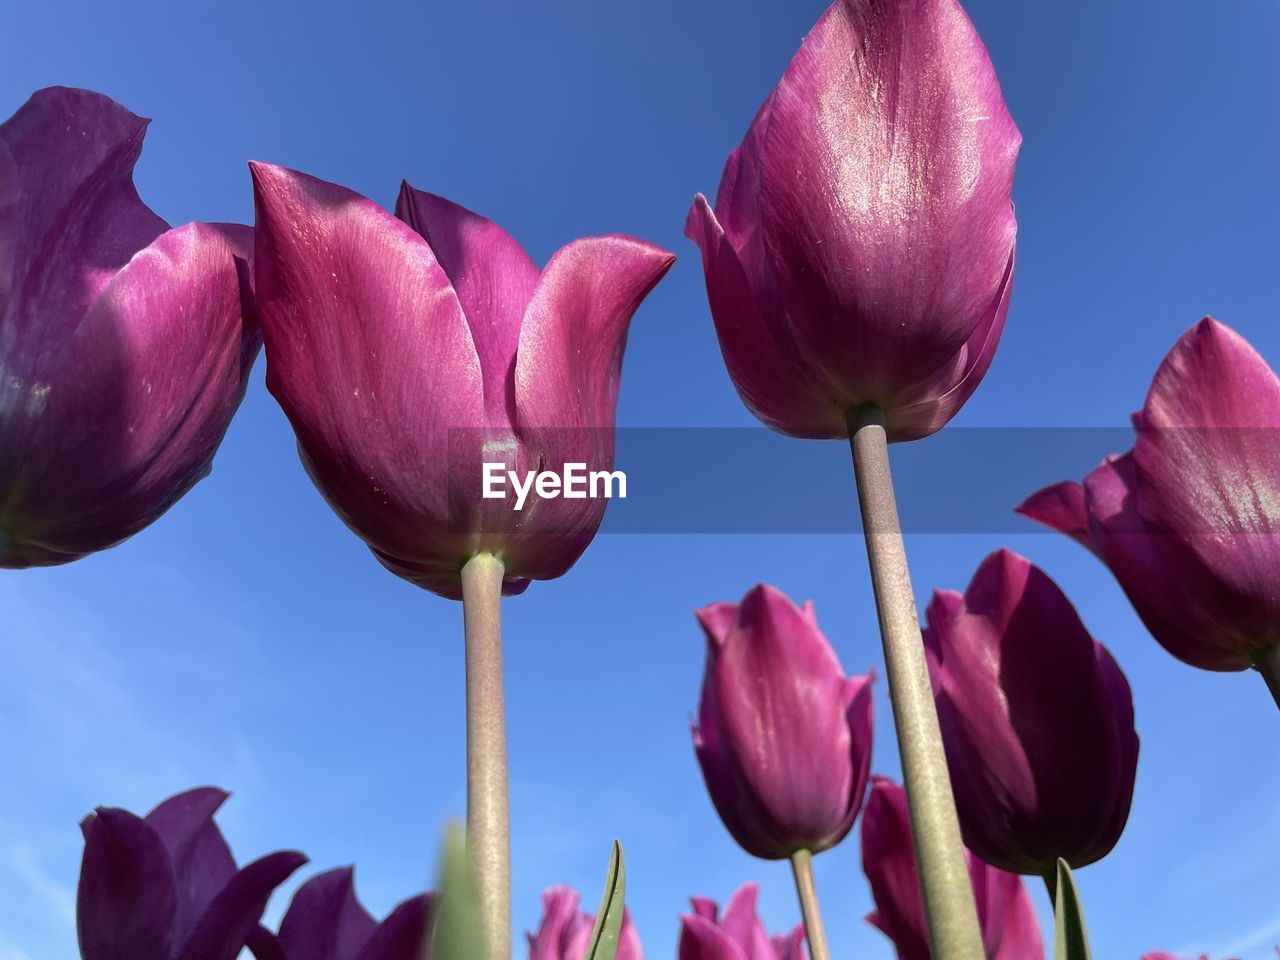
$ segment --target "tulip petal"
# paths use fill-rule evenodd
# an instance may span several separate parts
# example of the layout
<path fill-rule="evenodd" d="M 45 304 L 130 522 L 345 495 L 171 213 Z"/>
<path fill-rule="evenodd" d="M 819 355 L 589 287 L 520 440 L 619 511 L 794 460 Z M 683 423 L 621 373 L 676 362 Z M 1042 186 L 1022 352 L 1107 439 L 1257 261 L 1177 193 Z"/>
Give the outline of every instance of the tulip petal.
<path fill-rule="evenodd" d="M 678 948 L 678 960 L 746 960 L 742 950 L 732 938 L 712 921 L 699 915 L 685 915 L 681 917 L 682 925 Z"/>
<path fill-rule="evenodd" d="M 1072 481 L 1064 481 L 1045 488 L 1030 496 L 1015 508 L 1016 512 L 1068 536 L 1092 550 L 1089 526 L 1089 516 L 1086 504 L 1084 487 L 1079 483 Z"/>
<path fill-rule="evenodd" d="M 235 960 L 254 933 L 271 895 L 277 887 L 308 860 L 302 854 L 294 852 L 278 852 L 259 859 L 241 869 L 218 895 L 198 921 L 187 941 L 176 954 L 177 960 Z"/>
<path fill-rule="evenodd" d="M 1280 422 L 1280 381 L 1253 348 L 1238 333 L 1208 317 L 1181 338 L 1157 371 L 1144 407 L 1134 458 L 1138 469 L 1139 511 L 1156 529 L 1173 532 L 1236 599 L 1234 620 L 1249 620 L 1244 647 L 1262 650 L 1280 643 L 1280 605 L 1275 588 L 1280 562 L 1280 456 L 1276 440 Z"/>
<path fill-rule="evenodd" d="M 77 931 L 82 960 L 170 960 L 170 933 L 176 898 L 173 872 L 165 846 L 156 831 L 142 819 L 121 809 L 99 809 L 82 823 L 85 845 L 77 894 Z"/>
<path fill-rule="evenodd" d="M 298 889 L 281 924 L 278 940 L 288 956 L 310 960 L 355 960 L 373 935 L 377 925 L 358 900 L 355 893 L 353 870 L 349 867 L 328 871 L 311 878 Z"/>
<path fill-rule="evenodd" d="M 562 960 L 566 957 L 569 944 L 579 939 L 584 947 L 591 931 L 579 906 L 580 900 L 578 893 L 567 886 L 559 885 L 548 889 L 542 894 L 543 916 L 536 934 L 529 935 L 529 960 Z"/>
<path fill-rule="evenodd" d="M 759 888 L 757 883 L 746 883 L 731 896 L 720 922 L 720 928 L 739 945 L 746 960 L 775 960 L 772 942 L 757 913 L 757 904 Z"/>
<path fill-rule="evenodd" d="M 776 285 L 803 353 L 818 360 L 855 395 L 850 399 L 883 405 L 950 366 L 998 297 L 1010 261 L 1016 227 L 1009 199 L 1020 137 L 1006 110 L 987 54 L 971 23 L 955 0 L 837 0 L 812 30 L 775 91 L 762 151 L 762 222 Z"/>
<path fill-rule="evenodd" d="M 154 829 L 165 845 L 174 870 L 177 897 L 172 929 L 173 942 L 179 944 L 185 941 L 196 921 L 235 874 L 236 868 L 231 852 L 212 817 L 229 796 L 226 792 L 213 788 L 199 788 L 171 797 L 146 816 L 146 823 Z"/>
<path fill-rule="evenodd" d="M 861 831 L 862 865 L 869 882 L 876 908 L 866 919 L 893 942 L 898 960 L 931 960 L 926 922 L 905 791 L 884 777 L 873 777 L 873 783 L 863 816 Z"/>
<path fill-rule="evenodd" d="M 585 464 L 587 472 L 613 469 L 615 410 L 627 330 L 635 309 L 671 266 L 673 256 L 657 247 L 622 235 L 575 240 L 556 253 L 543 272 L 523 320 L 515 367 L 515 395 L 518 433 L 522 447 L 538 452 L 544 469 L 562 473 L 567 462 Z M 544 580 L 564 574 L 590 542 L 603 516 L 605 500 L 596 498 L 545 500 L 531 494 L 518 531 L 530 533 L 531 541 L 511 537 L 505 549 L 510 568 L 523 576 Z"/>
<path fill-rule="evenodd" d="M 26 452 L 24 457 L 0 461 L 0 490 L 10 491 L 0 507 L 0 526 L 9 541 L 0 556 L 0 566 L 21 566 L 64 562 L 117 543 L 154 521 L 211 469 L 212 458 L 243 396 L 260 337 L 251 309 L 245 306 L 249 229 L 230 225 L 191 224 L 166 232 L 115 275 L 56 354 L 46 358 L 32 379 L 12 378 L 0 415 L 5 444 Z"/>
<path fill-rule="evenodd" d="M 405 901 L 396 907 L 379 925 L 355 960 L 429 960 L 429 942 L 434 904 L 434 897 L 429 894 L 422 894 Z"/>
<path fill-rule="evenodd" d="M 510 427 L 515 418 L 513 380 L 513 369 L 523 316 L 541 273 L 520 245 L 503 228 L 442 197 L 414 189 L 404 183 L 397 204 L 396 214 L 427 241 L 456 293 L 471 330 L 483 374 L 486 418 L 489 425 Z"/>
<path fill-rule="evenodd" d="M 246 945 L 256 960 L 290 960 L 280 943 L 278 937 L 264 926 L 259 925 L 247 938 Z"/>
<path fill-rule="evenodd" d="M 464 532 L 475 506 L 480 478 L 471 460 L 455 462 L 449 434 L 484 426 L 482 367 L 460 302 L 429 245 L 406 224 L 352 191 L 276 166 L 253 164 L 257 212 L 256 281 L 268 356 L 267 383 L 294 426 L 305 467 L 339 516 L 368 543 L 386 565 L 421 573 L 416 583 L 444 577 L 458 596 L 457 570 L 474 546 Z"/>

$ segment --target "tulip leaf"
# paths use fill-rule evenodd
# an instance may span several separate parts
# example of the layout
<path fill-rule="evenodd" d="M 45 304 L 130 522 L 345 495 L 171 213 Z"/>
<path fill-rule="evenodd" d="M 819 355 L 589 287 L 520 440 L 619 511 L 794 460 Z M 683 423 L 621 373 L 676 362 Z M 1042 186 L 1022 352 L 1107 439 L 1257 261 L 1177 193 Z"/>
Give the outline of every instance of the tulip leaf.
<path fill-rule="evenodd" d="M 1064 860 L 1059 859 L 1057 864 L 1055 913 L 1056 917 L 1054 959 L 1059 960 L 1092 960 L 1082 907 L 1070 868 Z"/>
<path fill-rule="evenodd" d="M 458 825 L 449 829 L 446 835 L 438 885 L 439 896 L 432 936 L 432 948 L 426 955 L 436 960 L 487 960 L 484 931 L 482 925 L 470 862 L 466 850 L 463 830 Z"/>
<path fill-rule="evenodd" d="M 624 913 L 625 889 L 625 867 L 621 845 L 615 839 L 609 863 L 601 904 L 596 916 L 588 948 L 584 960 L 615 960 L 618 948 Z"/>

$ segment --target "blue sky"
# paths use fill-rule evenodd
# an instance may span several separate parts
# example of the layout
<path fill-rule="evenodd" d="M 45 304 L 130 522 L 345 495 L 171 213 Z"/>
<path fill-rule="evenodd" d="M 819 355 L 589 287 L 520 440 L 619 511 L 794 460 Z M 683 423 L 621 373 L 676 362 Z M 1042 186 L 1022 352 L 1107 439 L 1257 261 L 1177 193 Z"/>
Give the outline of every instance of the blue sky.
<path fill-rule="evenodd" d="M 680 260 L 634 321 L 619 410 L 623 424 L 749 426 L 715 346 L 695 248 L 680 235 L 692 194 L 715 189 L 723 160 L 823 7 L 823 0 L 653 0 L 647 3 L 234 0 L 50 1 L 9 5 L 0 32 L 0 117 L 48 83 L 94 87 L 154 120 L 137 176 L 143 197 L 169 221 L 251 219 L 248 158 L 293 165 L 391 205 L 401 178 L 475 208 L 509 228 L 539 261 L 577 235 L 627 231 L 675 250 Z M 60 960 L 74 956 L 73 896 L 80 851 L 76 821 L 97 803 L 141 809 L 184 787 L 214 782 L 235 792 L 221 820 L 240 858 L 287 846 L 309 852 L 315 870 L 355 862 L 361 895 L 379 913 L 429 881 L 443 824 L 464 812 L 460 608 L 390 577 L 332 515 L 301 472 L 286 421 L 263 387 L 260 367 L 209 479 L 153 527 L 121 547 L 66 567 L 0 577 L 0 960 Z M 1234 326 L 1279 364 L 1280 85 L 1273 68 L 1280 13 L 1273 0 L 1043 4 L 974 0 L 968 7 L 987 43 L 1025 141 L 1015 193 L 1020 221 L 1018 273 L 1005 337 L 990 373 L 956 425 L 1122 426 L 1175 337 L 1206 312 Z M 688 895 L 727 896 L 741 881 L 759 879 L 770 926 L 787 928 L 798 919 L 785 866 L 751 860 L 731 843 L 705 797 L 688 738 L 704 647 L 689 610 L 764 581 L 809 598 L 851 673 L 881 661 L 861 542 L 853 536 L 609 535 L 561 581 L 536 585 L 506 606 L 517 929 L 536 924 L 540 889 L 564 881 L 597 896 L 611 838 L 621 836 L 630 857 L 629 899 L 650 957 L 670 957 Z M 1143 750 L 1132 822 L 1113 856 L 1079 875 L 1098 955 L 1119 960 L 1155 948 L 1262 960 L 1280 938 L 1279 717 L 1257 677 L 1200 673 L 1171 660 L 1146 634 L 1107 572 L 1080 547 L 1024 524 L 1020 534 L 912 535 L 908 545 L 917 590 L 963 586 L 984 554 L 1005 543 L 1039 562 L 1073 598 L 1089 628 L 1113 650 L 1133 683 Z M 815 861 L 831 937 L 838 956 L 889 958 L 888 944 L 861 920 L 871 907 L 854 839 Z M 876 770 L 898 773 L 883 684 L 879 685 Z M 974 458 L 970 470 L 1001 472 L 1006 464 Z M 700 474 L 689 485 L 734 481 Z"/>

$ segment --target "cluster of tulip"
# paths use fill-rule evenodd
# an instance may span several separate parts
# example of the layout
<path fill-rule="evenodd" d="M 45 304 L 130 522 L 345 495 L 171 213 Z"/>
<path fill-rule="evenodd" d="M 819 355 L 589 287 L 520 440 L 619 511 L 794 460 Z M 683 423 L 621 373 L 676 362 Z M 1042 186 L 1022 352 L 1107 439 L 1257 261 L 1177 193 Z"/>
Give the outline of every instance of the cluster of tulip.
<path fill-rule="evenodd" d="M 937 591 L 919 626 L 890 479 L 887 443 L 928 437 L 952 419 L 988 371 L 1006 318 L 1016 255 L 1011 186 L 1020 141 L 983 45 L 956 0 L 836 0 L 810 33 L 726 165 L 714 207 L 698 195 L 685 229 L 701 250 L 710 306 L 726 365 L 746 407 L 784 435 L 850 441 L 905 785 L 871 777 L 872 676 L 846 678 L 813 615 L 768 586 L 697 612 L 709 649 L 694 746 L 712 799 L 731 835 L 752 855 L 793 863 L 804 931 L 770 941 L 745 886 L 724 911 L 700 898 L 684 921 L 681 960 L 800 960 L 829 960 L 809 859 L 848 835 L 864 805 L 862 859 L 878 908 L 871 918 L 905 960 L 1042 960 L 1045 948 L 1020 874 L 1044 878 L 1055 904 L 1057 960 L 1090 955 L 1072 872 L 1109 853 L 1127 822 L 1139 751 L 1128 681 L 1051 579 L 1024 558 L 1002 550 L 983 561 L 965 592 Z M 0 130 L 0 566 L 64 564 L 122 541 L 152 523 L 205 474 L 265 345 L 268 387 L 291 421 L 306 471 L 341 518 L 392 573 L 463 605 L 468 717 L 468 882 L 482 948 L 433 935 L 439 960 L 510 960 L 510 884 L 500 598 L 565 574 L 593 540 L 604 502 L 532 495 L 521 511 L 479 495 L 486 462 L 515 470 L 612 469 L 615 409 L 629 319 L 675 258 L 651 244 L 621 235 L 573 240 L 539 269 L 500 226 L 405 183 L 393 214 L 345 188 L 269 164 L 252 163 L 256 225 L 166 224 L 143 204 L 131 182 L 146 122 L 96 93 L 54 88 L 36 93 Z M 1155 374 L 1130 453 L 1110 458 L 1083 481 L 1043 489 L 1016 509 L 1084 543 L 1111 569 L 1154 637 L 1179 659 L 1208 670 L 1258 670 L 1280 703 L 1280 597 L 1274 587 L 1280 514 L 1280 380 L 1237 333 L 1208 318 L 1183 335 Z M 409 960 L 420 956 L 440 909 L 417 897 L 376 925 L 354 898 L 350 872 L 324 873 L 301 887 L 277 934 L 258 926 L 268 896 L 304 859 L 280 852 L 238 871 L 211 817 L 225 796 L 205 788 L 170 799 L 145 818 L 103 808 L 86 821 L 78 923 L 84 960 L 232 960 L 246 944 L 260 960 Z M 552 890 L 530 954 L 536 960 L 639 958 L 639 942 L 621 910 L 621 865 L 616 859 L 600 917 L 588 919 L 568 890 Z"/>

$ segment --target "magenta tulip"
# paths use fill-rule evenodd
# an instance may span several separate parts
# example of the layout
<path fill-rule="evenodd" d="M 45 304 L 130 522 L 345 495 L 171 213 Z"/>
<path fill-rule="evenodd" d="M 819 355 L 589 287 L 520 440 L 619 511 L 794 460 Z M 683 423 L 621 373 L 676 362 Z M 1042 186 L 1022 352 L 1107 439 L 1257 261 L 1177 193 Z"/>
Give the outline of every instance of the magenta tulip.
<path fill-rule="evenodd" d="M 747 882 L 734 893 L 722 916 L 717 902 L 705 897 L 692 898 L 693 914 L 683 915 L 678 950 L 678 960 L 807 960 L 803 927 L 797 924 L 788 934 L 770 936 L 756 912 L 758 885 Z"/>
<path fill-rule="evenodd" d="M 701 248 L 709 301 L 727 368 L 745 404 L 764 423 L 790 436 L 844 438 L 852 411 L 873 404 L 884 412 L 890 439 L 907 440 L 932 434 L 953 417 L 976 388 L 990 364 L 1004 324 L 1013 272 L 1016 226 L 1010 196 L 1020 136 L 1006 109 L 992 65 L 970 21 L 955 0 L 836 0 L 814 27 L 725 166 L 714 209 L 698 194 L 685 231 Z"/>
<path fill-rule="evenodd" d="M 183 793 L 164 801 L 143 819 L 122 809 L 100 808 L 81 824 L 85 845 L 77 896 L 77 927 L 82 960 L 236 960 L 259 921 L 272 892 L 307 860 L 300 853 L 277 852 L 238 869 L 213 817 L 228 795 L 219 790 L 203 787 Z"/>
<path fill-rule="evenodd" d="M 1156 372 L 1142 412 L 1133 417 L 1138 439 L 1132 452 L 1109 458 L 1081 483 L 1064 482 L 1038 492 L 1018 507 L 1019 512 L 1070 535 L 1094 552 L 1112 571 L 1150 632 L 1170 653 L 1192 666 L 1219 671 L 1242 670 L 1280 654 L 1280 509 L 1280 447 L 1275 443 L 1280 422 L 1280 380 L 1240 334 L 1207 317 L 1182 336 Z"/>
<path fill-rule="evenodd" d="M 695 749 L 712 801 L 729 832 L 747 852 L 766 859 L 782 859 L 804 850 L 814 854 L 834 846 L 848 834 L 861 807 L 869 775 L 872 741 L 872 676 L 846 677 L 832 648 L 817 626 L 812 602 L 799 609 L 777 589 L 763 584 L 751 589 L 740 604 L 718 602 L 696 612 L 708 644 L 698 723 L 693 728 Z"/>
<path fill-rule="evenodd" d="M 498 462 L 522 475 L 533 469 L 562 472 L 567 462 L 584 463 L 588 471 L 611 470 L 616 403 L 625 338 L 632 314 L 674 259 L 655 246 L 624 236 L 579 239 L 560 249 L 541 272 L 505 230 L 449 201 L 403 186 L 395 216 L 347 189 L 269 164 L 252 164 L 258 225 L 256 276 L 268 360 L 267 383 L 294 426 L 303 463 L 323 495 L 387 568 L 422 587 L 455 599 L 460 596 L 459 568 L 472 556 L 486 551 L 502 557 L 507 592 L 565 573 L 590 543 L 603 515 L 605 499 L 530 496 L 519 511 L 511 499 L 482 499 L 483 462 Z"/>
<path fill-rule="evenodd" d="M 1129 684 L 1109 652 L 1089 635 L 1070 602 L 1052 580 L 1023 557 L 1003 549 L 984 559 L 965 593 L 936 590 L 928 608 L 925 635 L 942 733 L 965 845 L 982 860 L 1009 872 L 1047 876 L 1055 872 L 1058 857 L 1079 868 L 1102 858 L 1115 846 L 1127 821 L 1133 793 L 1139 745 Z"/>
<path fill-rule="evenodd" d="M 527 934 L 530 960 L 583 960 L 587 953 L 595 918 L 581 910 L 579 893 L 566 886 L 555 886 L 543 892 L 543 915 L 537 933 Z M 643 952 L 640 940 L 628 911 L 624 913 L 615 960 L 643 960 Z"/>
<path fill-rule="evenodd" d="M 298 889 L 281 923 L 278 935 L 260 926 L 247 943 L 256 960 L 429 960 L 428 942 L 433 898 L 431 894 L 421 894 L 406 900 L 396 907 L 380 922 L 374 920 L 356 897 L 352 868 L 339 868 L 313 877 Z"/>
<path fill-rule="evenodd" d="M 862 862 L 877 909 L 866 919 L 893 942 L 898 960 L 928 960 L 932 957 L 905 791 L 887 778 L 875 777 L 862 821 Z M 989 866 L 971 853 L 966 853 L 987 960 L 1044 960 L 1044 948 L 1033 903 L 1019 876 Z"/>
<path fill-rule="evenodd" d="M 102 95 L 82 90 L 51 88 L 39 91 L 0 127 L 0 567 L 17 568 L 65 563 L 117 544 L 153 522 L 210 471 L 213 457 L 241 400 L 260 341 L 248 295 L 247 264 L 253 240 L 247 226 L 193 223 L 172 229 L 139 199 L 131 178 L 148 123 Z"/>

